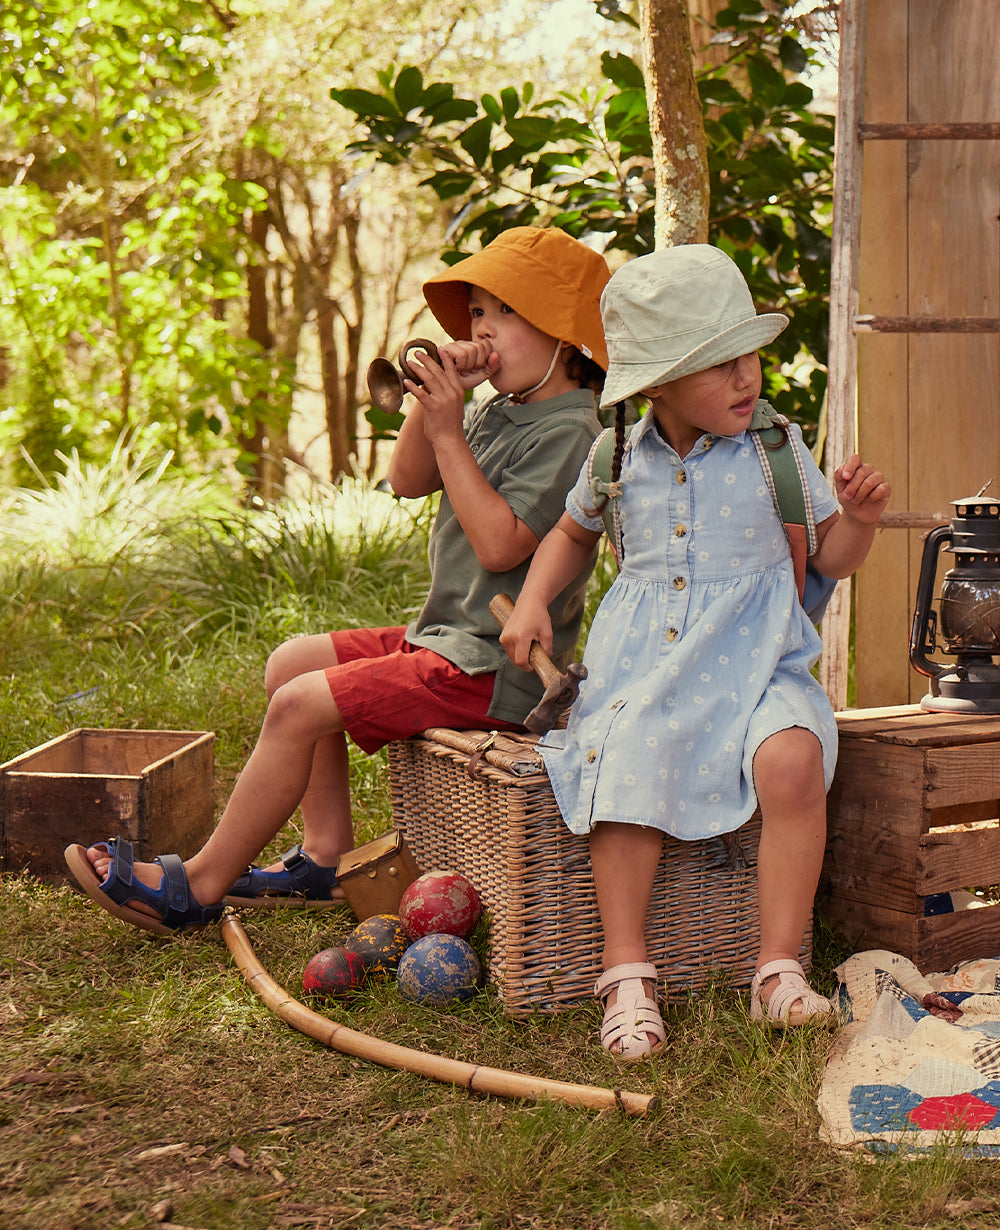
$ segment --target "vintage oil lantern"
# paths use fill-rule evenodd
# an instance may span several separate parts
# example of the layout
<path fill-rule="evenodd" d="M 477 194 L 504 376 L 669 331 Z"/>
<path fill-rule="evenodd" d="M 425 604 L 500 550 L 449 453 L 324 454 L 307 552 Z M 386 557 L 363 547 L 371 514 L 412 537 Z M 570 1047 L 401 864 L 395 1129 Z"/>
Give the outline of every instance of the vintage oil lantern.
<path fill-rule="evenodd" d="M 1000 653 L 1000 500 L 984 497 L 988 482 L 974 498 L 952 501 L 956 512 L 949 525 L 934 528 L 925 539 L 911 633 L 909 655 L 912 666 L 931 680 L 929 693 L 921 699 L 921 708 L 931 711 L 983 714 L 1000 714 L 1000 668 L 994 660 Z M 944 575 L 937 613 L 931 607 L 939 549 L 944 545 L 955 557 L 955 566 Z M 940 632 L 944 651 L 956 657 L 955 664 L 932 662 L 928 656 L 936 651 Z"/>

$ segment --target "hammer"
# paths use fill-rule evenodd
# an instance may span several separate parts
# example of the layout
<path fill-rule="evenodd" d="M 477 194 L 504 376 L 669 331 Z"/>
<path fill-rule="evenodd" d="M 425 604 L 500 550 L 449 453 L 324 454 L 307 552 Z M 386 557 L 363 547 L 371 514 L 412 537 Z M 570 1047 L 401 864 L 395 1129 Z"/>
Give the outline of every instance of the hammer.
<path fill-rule="evenodd" d="M 582 663 L 572 662 L 565 673 L 561 673 L 546 653 L 538 641 L 533 641 L 529 650 L 529 663 L 545 687 L 543 697 L 535 708 L 530 711 L 524 720 L 524 726 L 533 733 L 540 735 L 550 730 L 577 698 L 580 683 L 587 675 L 586 667 Z M 489 609 L 503 629 L 515 605 L 507 594 L 497 594 L 490 600 Z"/>

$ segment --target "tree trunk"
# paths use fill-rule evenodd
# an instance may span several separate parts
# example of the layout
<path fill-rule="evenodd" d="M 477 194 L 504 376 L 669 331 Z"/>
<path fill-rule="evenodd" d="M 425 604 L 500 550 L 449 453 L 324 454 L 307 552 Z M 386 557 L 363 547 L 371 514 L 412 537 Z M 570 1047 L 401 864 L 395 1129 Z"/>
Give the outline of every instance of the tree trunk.
<path fill-rule="evenodd" d="M 708 241 L 709 183 L 707 152 L 701 106 L 694 79 L 688 7 L 685 0 L 640 0 L 639 9 L 644 55 L 644 66 L 652 142 L 656 198 L 654 217 L 654 244 L 658 248 L 685 243 Z"/>
<path fill-rule="evenodd" d="M 270 220 L 269 211 L 255 211 L 250 214 L 249 231 L 254 253 L 247 265 L 247 337 L 269 354 L 274 351 L 274 336 L 271 328 L 267 290 L 267 243 Z M 247 484 L 250 490 L 265 501 L 273 501 L 283 484 L 280 464 L 275 455 L 274 444 L 264 423 L 258 420 L 251 436 L 240 433 L 240 447 L 254 456 L 254 474 Z"/>
<path fill-rule="evenodd" d="M 730 0 L 686 0 L 690 18 L 690 27 L 693 57 L 693 62 L 696 69 L 715 68 L 725 63 L 729 52 L 728 44 L 714 44 L 710 42 L 718 12 L 729 6 Z"/>

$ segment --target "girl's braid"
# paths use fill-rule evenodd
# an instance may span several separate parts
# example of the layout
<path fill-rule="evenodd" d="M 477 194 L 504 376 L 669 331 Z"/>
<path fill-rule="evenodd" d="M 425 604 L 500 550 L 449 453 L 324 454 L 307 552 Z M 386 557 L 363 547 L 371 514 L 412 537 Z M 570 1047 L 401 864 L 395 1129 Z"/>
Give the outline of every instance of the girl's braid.
<path fill-rule="evenodd" d="M 625 438 L 626 401 L 620 401 L 616 403 L 615 416 L 615 444 L 612 462 L 612 482 L 617 483 L 620 478 L 623 461 Z"/>

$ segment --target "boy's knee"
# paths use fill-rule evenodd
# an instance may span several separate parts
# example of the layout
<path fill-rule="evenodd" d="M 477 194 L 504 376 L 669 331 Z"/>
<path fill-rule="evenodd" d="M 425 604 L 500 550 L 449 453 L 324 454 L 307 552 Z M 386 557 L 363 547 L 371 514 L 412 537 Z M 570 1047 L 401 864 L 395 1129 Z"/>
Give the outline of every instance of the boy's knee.
<path fill-rule="evenodd" d="M 291 642 L 285 641 L 270 653 L 265 668 L 264 680 L 267 695 L 270 699 L 279 687 L 293 677 L 294 671 L 289 670 L 289 661 L 292 657 L 290 646 Z"/>

